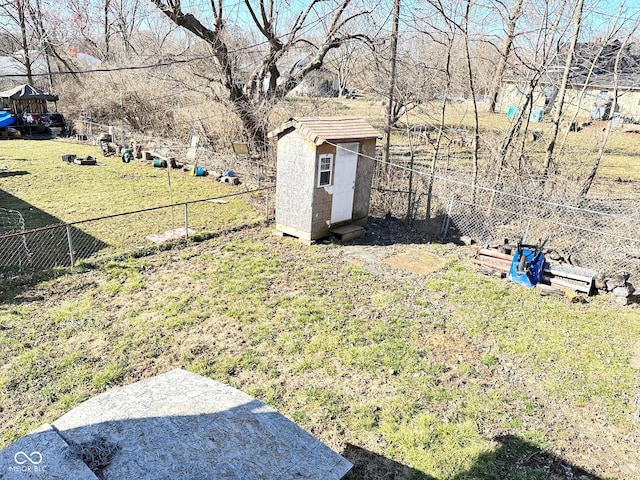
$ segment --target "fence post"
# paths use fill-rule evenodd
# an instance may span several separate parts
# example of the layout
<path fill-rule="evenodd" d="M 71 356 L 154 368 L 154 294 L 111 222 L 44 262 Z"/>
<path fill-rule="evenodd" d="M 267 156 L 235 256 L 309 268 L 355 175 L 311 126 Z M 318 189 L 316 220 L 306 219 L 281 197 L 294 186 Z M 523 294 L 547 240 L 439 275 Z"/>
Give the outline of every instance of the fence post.
<path fill-rule="evenodd" d="M 526 239 L 528 236 L 531 223 L 531 217 L 530 215 L 527 224 L 526 229 L 523 236 L 522 240 L 523 244 L 526 240 Z"/>
<path fill-rule="evenodd" d="M 70 260 L 70 265 L 72 268 L 75 264 L 75 253 L 73 249 L 73 245 L 71 231 L 71 226 L 68 224 L 66 224 L 66 230 L 68 245 Z"/>
<path fill-rule="evenodd" d="M 188 239 L 188 205 L 186 202 L 184 205 L 184 225 L 185 239 L 185 243 Z"/>
<path fill-rule="evenodd" d="M 261 169 L 260 160 L 258 159 L 256 159 L 256 167 L 257 185 L 258 189 L 260 189 L 261 185 L 260 175 L 261 173 Z"/>
<path fill-rule="evenodd" d="M 455 195 L 452 195 L 447 210 L 447 212 L 444 219 L 441 231 L 441 238 L 445 239 L 449 228 L 450 220 L 451 215 L 455 201 Z"/>

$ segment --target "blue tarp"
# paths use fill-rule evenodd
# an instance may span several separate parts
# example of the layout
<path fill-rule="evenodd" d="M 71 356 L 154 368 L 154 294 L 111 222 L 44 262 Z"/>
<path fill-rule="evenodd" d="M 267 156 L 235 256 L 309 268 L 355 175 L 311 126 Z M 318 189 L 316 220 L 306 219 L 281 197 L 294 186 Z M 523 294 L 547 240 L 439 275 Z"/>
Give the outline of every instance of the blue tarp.
<path fill-rule="evenodd" d="M 0 111 L 0 127 L 6 127 L 11 125 L 15 123 L 15 117 L 11 114 L 8 112 Z"/>

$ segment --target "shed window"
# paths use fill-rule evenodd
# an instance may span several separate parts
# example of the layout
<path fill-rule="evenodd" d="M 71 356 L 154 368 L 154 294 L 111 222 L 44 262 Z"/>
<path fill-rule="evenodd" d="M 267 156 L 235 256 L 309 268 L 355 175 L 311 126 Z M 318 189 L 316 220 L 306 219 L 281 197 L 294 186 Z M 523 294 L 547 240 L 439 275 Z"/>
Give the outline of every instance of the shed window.
<path fill-rule="evenodd" d="M 332 181 L 333 154 L 322 154 L 319 158 L 318 183 L 319 187 L 323 186 L 330 185 Z"/>

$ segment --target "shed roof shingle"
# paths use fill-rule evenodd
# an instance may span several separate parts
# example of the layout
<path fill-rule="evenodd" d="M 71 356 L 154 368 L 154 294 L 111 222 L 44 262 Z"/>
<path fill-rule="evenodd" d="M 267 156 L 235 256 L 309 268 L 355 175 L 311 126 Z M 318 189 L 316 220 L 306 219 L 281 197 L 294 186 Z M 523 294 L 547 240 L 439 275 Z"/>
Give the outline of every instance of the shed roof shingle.
<path fill-rule="evenodd" d="M 306 117 L 304 118 L 291 118 L 280 127 L 269 133 L 269 137 L 276 137 L 278 138 L 294 129 L 311 140 L 317 145 L 327 142 L 352 140 L 370 138 L 381 138 L 381 134 L 363 119 L 359 117 Z"/>

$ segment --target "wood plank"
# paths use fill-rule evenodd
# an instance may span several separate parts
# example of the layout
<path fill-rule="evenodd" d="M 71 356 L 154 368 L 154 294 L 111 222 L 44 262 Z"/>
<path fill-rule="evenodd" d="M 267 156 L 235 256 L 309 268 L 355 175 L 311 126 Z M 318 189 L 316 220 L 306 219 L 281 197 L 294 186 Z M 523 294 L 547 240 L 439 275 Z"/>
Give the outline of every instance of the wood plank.
<path fill-rule="evenodd" d="M 586 293 L 590 293 L 591 289 L 591 285 L 587 285 L 574 283 L 555 277 L 544 276 L 543 279 L 550 284 L 568 288 L 577 291 Z"/>
<path fill-rule="evenodd" d="M 492 262 L 488 260 L 473 259 L 473 262 L 477 264 L 482 265 L 499 270 L 504 272 L 508 272 L 510 268 L 510 265 L 506 265 L 505 263 L 501 262 Z"/>
<path fill-rule="evenodd" d="M 513 260 L 507 260 L 499 258 L 488 256 L 482 255 L 480 255 L 476 257 L 478 260 L 495 262 L 507 265 L 511 265 L 512 261 Z"/>
<path fill-rule="evenodd" d="M 351 233 L 356 232 L 360 232 L 364 230 L 362 226 L 351 224 L 347 225 L 346 225 L 336 228 L 334 228 L 330 229 L 330 233 L 331 232 L 338 235 L 342 235 Z"/>
<path fill-rule="evenodd" d="M 511 262 L 513 257 L 512 255 L 506 254 L 495 250 L 485 249 L 479 249 L 477 253 L 479 254 L 477 255 L 484 255 L 492 257 L 497 258 Z"/>
<path fill-rule="evenodd" d="M 553 286 L 541 283 L 537 283 L 535 287 L 539 294 L 543 296 L 555 295 L 556 296 L 565 296 L 565 292 L 562 290 Z"/>

